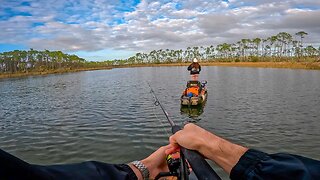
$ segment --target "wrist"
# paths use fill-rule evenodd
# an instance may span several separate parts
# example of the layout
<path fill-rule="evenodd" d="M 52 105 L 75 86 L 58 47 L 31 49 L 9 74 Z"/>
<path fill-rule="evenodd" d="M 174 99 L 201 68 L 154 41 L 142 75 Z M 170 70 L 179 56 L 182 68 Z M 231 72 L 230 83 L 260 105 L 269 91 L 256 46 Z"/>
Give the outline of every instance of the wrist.
<path fill-rule="evenodd" d="M 154 168 L 155 170 L 154 166 L 153 168 L 154 162 L 153 163 L 149 160 L 147 158 L 140 161 L 145 165 L 145 167 L 148 169 L 149 173 L 149 180 L 151 176 L 152 177 L 153 177 L 155 173 L 154 172 Z"/>
<path fill-rule="evenodd" d="M 143 180 L 142 174 L 141 174 L 140 170 L 135 167 L 132 163 L 129 163 L 128 165 L 132 170 L 136 176 L 137 178 L 137 180 Z"/>
<path fill-rule="evenodd" d="M 129 165 L 136 175 L 138 179 L 139 180 L 148 180 L 149 178 L 149 174 L 150 176 L 148 168 L 146 165 L 143 161 L 134 161 L 129 164 Z"/>

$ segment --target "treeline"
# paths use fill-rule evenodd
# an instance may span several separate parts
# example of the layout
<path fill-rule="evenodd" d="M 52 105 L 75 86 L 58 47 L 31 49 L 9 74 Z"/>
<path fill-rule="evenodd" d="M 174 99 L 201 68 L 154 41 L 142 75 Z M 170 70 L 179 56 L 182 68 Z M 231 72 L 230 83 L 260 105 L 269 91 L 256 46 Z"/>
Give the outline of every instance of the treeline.
<path fill-rule="evenodd" d="M 267 38 L 242 39 L 235 43 L 223 43 L 216 46 L 211 45 L 207 47 L 202 46 L 198 47 L 189 47 L 184 50 L 176 50 L 166 49 L 154 50 L 148 53 L 138 53 L 131 57 L 125 60 L 116 60 L 114 64 L 131 64 L 154 63 L 175 63 L 190 62 L 194 57 L 208 62 L 215 61 L 236 61 L 234 62 L 243 61 L 286 61 L 284 60 L 302 61 L 307 58 L 317 60 L 320 55 L 320 47 L 316 48 L 311 45 L 305 46 L 302 40 L 309 34 L 303 31 L 301 31 L 294 34 L 294 36 L 286 32 L 282 32 Z"/>
<path fill-rule="evenodd" d="M 66 54 L 60 51 L 48 51 L 50 50 L 39 51 L 31 49 L 27 51 L 23 50 L 15 50 L 13 51 L 0 53 L 0 73 L 8 72 L 11 73 L 23 72 L 36 71 L 44 71 L 53 70 L 61 68 L 78 68 L 83 67 L 85 63 L 85 59 L 79 57 L 75 55 Z"/>
<path fill-rule="evenodd" d="M 271 36 L 267 38 L 242 39 L 235 43 L 223 43 L 216 46 L 211 45 L 206 47 L 202 46 L 189 47 L 184 50 L 181 49 L 177 50 L 166 49 L 154 50 L 148 53 L 137 53 L 133 56 L 126 59 L 122 59 L 110 61 L 98 62 L 88 61 L 75 55 L 66 54 L 60 51 L 51 51 L 47 50 L 41 51 L 31 49 L 27 51 L 23 50 L 15 50 L 13 51 L 0 53 L 0 73 L 23 73 L 31 71 L 36 72 L 40 72 L 61 69 L 69 69 L 102 68 L 121 65 L 150 64 L 171 63 L 177 63 L 190 62 L 193 58 L 197 58 L 201 60 L 201 62 L 217 62 L 221 61 L 226 62 L 233 62 L 248 61 L 255 62 L 259 61 L 263 62 L 272 61 L 320 61 L 320 47 L 316 48 L 311 45 L 305 46 L 303 40 L 308 34 L 307 32 L 301 31 L 292 35 L 286 32 L 281 32 L 276 35 Z"/>

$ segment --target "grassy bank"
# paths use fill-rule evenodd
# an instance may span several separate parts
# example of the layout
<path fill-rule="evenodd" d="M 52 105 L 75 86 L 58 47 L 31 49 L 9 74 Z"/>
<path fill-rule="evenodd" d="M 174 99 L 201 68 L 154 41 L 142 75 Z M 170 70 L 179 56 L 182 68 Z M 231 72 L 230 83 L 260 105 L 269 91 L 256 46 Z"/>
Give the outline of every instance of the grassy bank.
<path fill-rule="evenodd" d="M 320 70 L 320 62 L 201 62 L 200 64 L 203 66 L 217 66 L 240 67 L 250 67 L 271 68 L 280 68 L 299 69 L 303 69 Z M 6 73 L 0 74 L 0 78 L 24 77 L 27 76 L 44 75 L 51 74 L 64 73 L 84 71 L 97 70 L 117 68 L 121 68 L 142 67 L 149 67 L 172 66 L 187 66 L 191 63 L 163 63 L 159 64 L 139 64 L 123 65 L 111 66 L 92 68 L 67 69 L 61 69 L 53 70 L 38 72 L 37 71 L 24 73 Z"/>
<path fill-rule="evenodd" d="M 320 70 L 320 62 L 200 62 L 200 65 L 205 66 L 219 66 L 240 67 L 252 67 L 271 68 L 280 68 L 299 69 L 303 69 Z M 162 63 L 158 64 L 140 64 L 126 65 L 122 65 L 114 66 L 114 68 L 118 68 L 139 67 L 150 67 L 171 66 L 187 66 L 191 63 Z"/>
<path fill-rule="evenodd" d="M 320 62 L 230 62 L 232 63 L 224 62 L 220 62 L 216 63 L 202 63 L 202 65 L 207 66 L 225 66 L 244 67 L 252 67 L 271 68 L 280 68 L 299 69 L 303 69 L 320 70 Z"/>
<path fill-rule="evenodd" d="M 14 78 L 19 77 L 36 76 L 41 75 L 56 74 L 69 73 L 73 72 L 86 71 L 97 70 L 108 69 L 112 69 L 112 67 L 99 67 L 97 68 L 79 68 L 75 69 L 63 68 L 54 70 L 38 71 L 23 72 L 13 73 L 0 73 L 0 79 L 3 78 Z"/>

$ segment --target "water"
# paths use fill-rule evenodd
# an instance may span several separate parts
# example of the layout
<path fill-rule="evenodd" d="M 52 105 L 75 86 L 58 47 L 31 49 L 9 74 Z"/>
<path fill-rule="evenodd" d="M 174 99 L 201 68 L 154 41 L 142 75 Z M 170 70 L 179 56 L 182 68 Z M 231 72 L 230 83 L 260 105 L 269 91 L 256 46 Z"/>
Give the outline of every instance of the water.
<path fill-rule="evenodd" d="M 90 71 L 66 74 L 0 80 L 0 147 L 5 150 L 31 163 L 44 164 L 69 163 L 92 160 L 114 163 L 128 162 L 145 157 L 160 146 L 167 144 L 170 131 L 169 126 L 159 107 L 153 106 L 154 100 L 146 82 L 150 82 L 160 100 L 166 108 L 169 114 L 179 125 L 187 121 L 191 121 L 225 138 L 248 147 L 262 150 L 270 153 L 279 152 L 295 153 L 313 158 L 320 159 L 320 71 L 279 69 L 216 67 L 204 67 L 200 79 L 208 81 L 208 101 L 203 109 L 180 109 L 180 95 L 185 86 L 189 76 L 186 71 L 186 67 L 153 67 L 151 68 L 129 68 L 95 71 Z M 227 175 L 217 169 L 224 179 L 228 179 Z"/>

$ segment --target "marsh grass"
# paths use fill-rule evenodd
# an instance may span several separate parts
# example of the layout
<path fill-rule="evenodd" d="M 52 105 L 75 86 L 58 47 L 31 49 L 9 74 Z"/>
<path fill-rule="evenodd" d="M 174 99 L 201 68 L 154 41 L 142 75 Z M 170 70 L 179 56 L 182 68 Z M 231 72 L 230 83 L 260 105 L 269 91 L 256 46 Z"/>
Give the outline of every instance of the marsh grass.
<path fill-rule="evenodd" d="M 221 59 L 213 61 L 209 61 L 199 62 L 203 66 L 219 66 L 238 67 L 242 67 L 265 68 L 282 68 L 297 69 L 301 69 L 320 70 L 320 61 L 317 61 L 313 58 L 306 58 L 301 60 L 285 58 L 287 59 L 263 59 L 265 61 L 261 61 L 262 59 L 248 61 L 243 62 L 238 59 Z M 0 78 L 10 78 L 21 77 L 42 75 L 55 74 L 76 72 L 83 71 L 87 71 L 107 69 L 118 68 L 142 67 L 149 67 L 172 66 L 188 66 L 191 62 L 183 62 L 181 63 L 150 63 L 134 64 L 114 65 L 110 65 L 102 67 L 79 68 L 75 69 L 67 68 L 62 68 L 54 70 L 46 70 L 12 73 L 0 73 Z"/>

